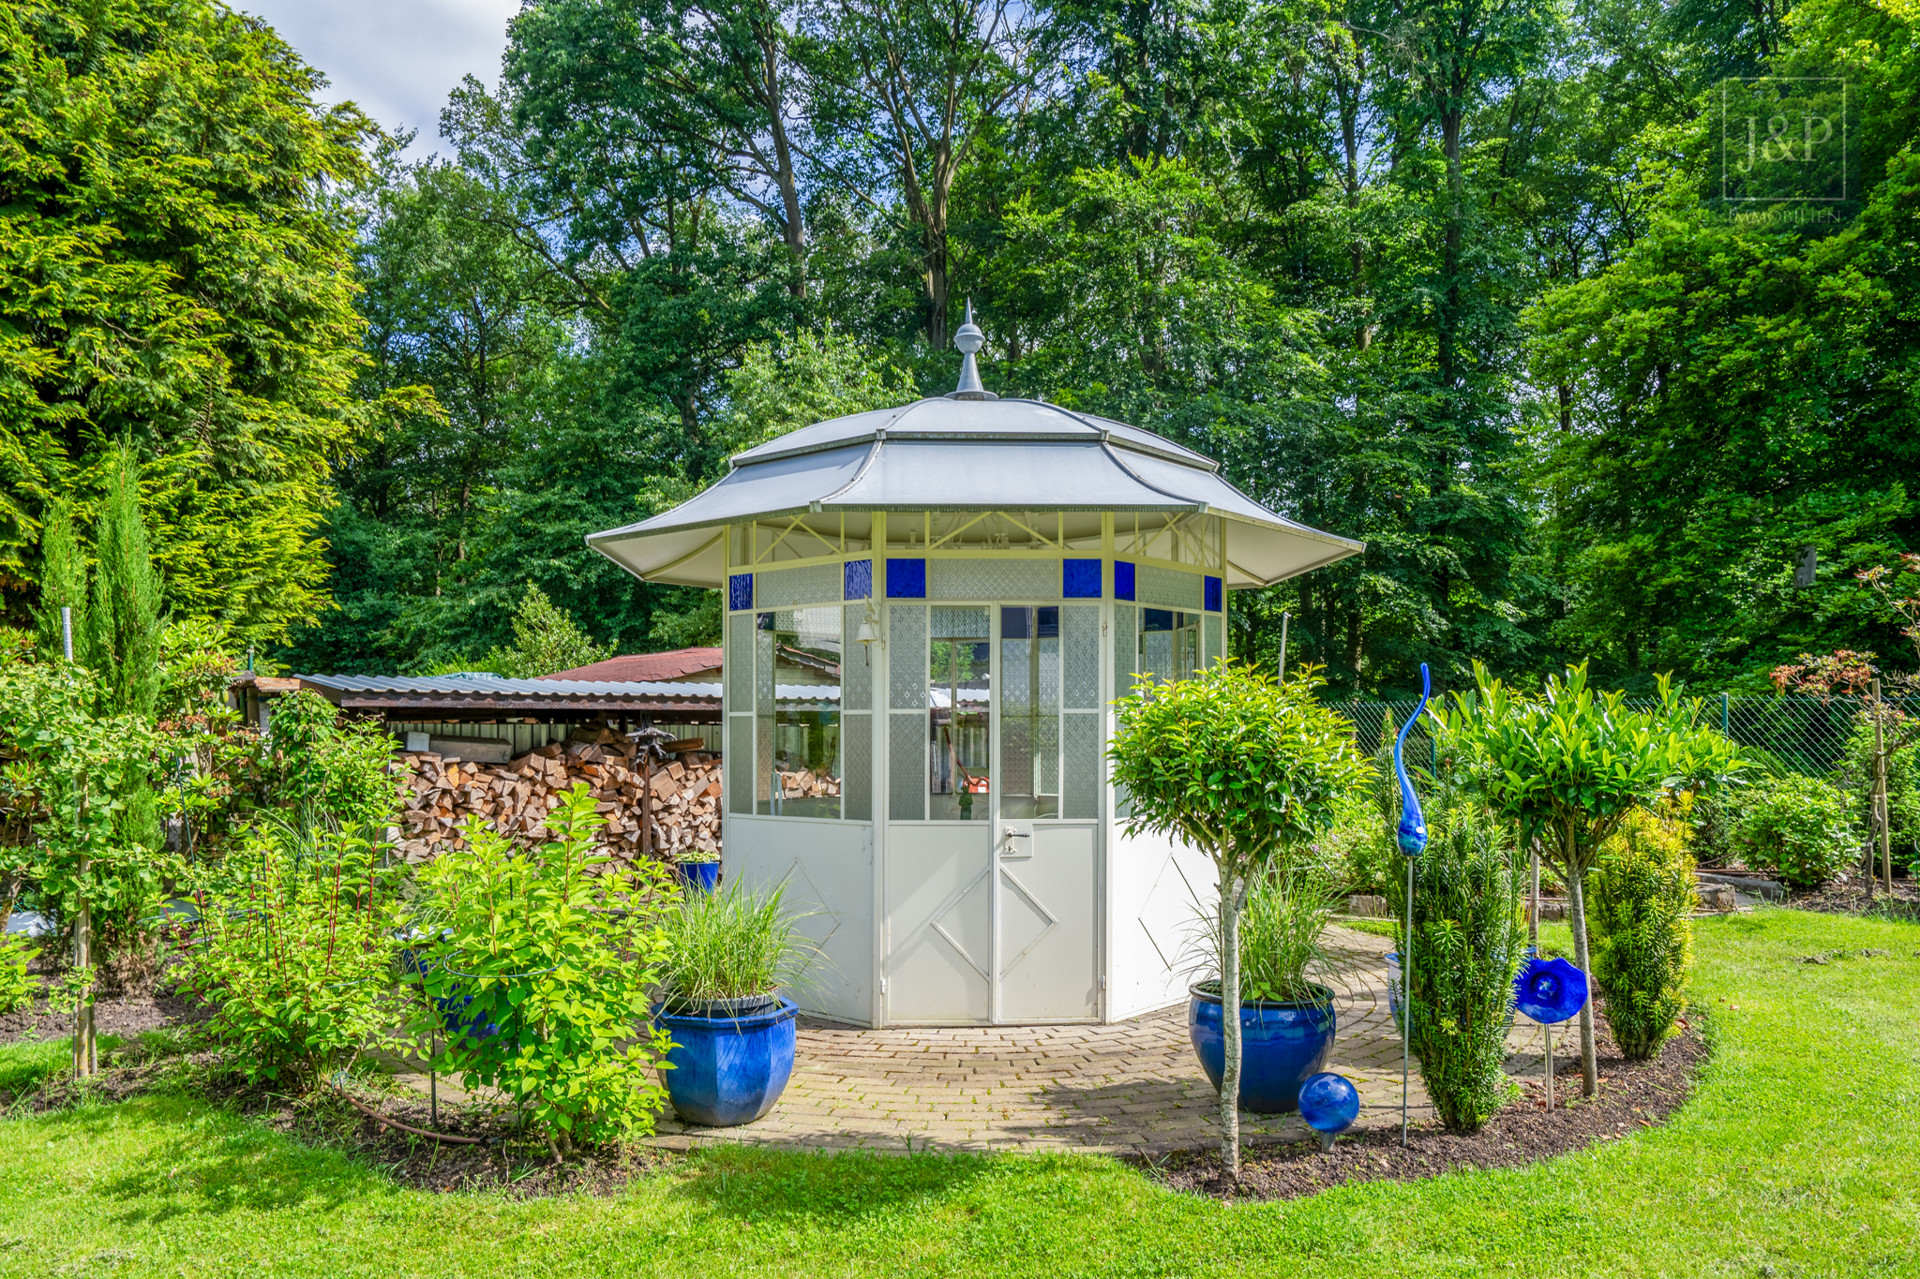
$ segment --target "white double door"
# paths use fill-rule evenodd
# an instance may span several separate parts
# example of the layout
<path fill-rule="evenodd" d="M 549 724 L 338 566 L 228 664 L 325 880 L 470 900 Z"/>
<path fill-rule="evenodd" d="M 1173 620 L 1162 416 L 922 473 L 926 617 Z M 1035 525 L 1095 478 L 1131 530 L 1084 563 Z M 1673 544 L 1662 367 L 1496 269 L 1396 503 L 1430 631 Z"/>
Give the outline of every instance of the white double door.
<path fill-rule="evenodd" d="M 886 917 L 883 1001 L 888 1024 L 1011 1024 L 1099 1020 L 1102 1010 L 1099 954 L 1100 844 L 1098 822 L 1002 815 L 1007 808 L 1032 812 L 1032 797 L 1002 797 L 1002 779 L 1027 775 L 1030 730 L 1002 713 L 1000 689 L 1021 686 L 1017 673 L 1000 669 L 1007 653 L 1020 647 L 1000 642 L 1003 623 L 997 620 L 990 723 L 991 764 L 979 802 L 986 810 L 987 820 L 890 822 L 886 830 L 884 862 Z M 938 761 L 930 761 L 929 773 L 939 775 Z"/>

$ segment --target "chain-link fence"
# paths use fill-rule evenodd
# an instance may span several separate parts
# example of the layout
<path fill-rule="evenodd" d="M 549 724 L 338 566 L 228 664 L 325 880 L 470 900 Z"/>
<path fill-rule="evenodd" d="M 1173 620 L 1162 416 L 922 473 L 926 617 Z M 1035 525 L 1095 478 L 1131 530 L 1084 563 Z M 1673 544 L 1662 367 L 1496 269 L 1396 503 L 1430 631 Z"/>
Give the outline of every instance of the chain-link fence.
<path fill-rule="evenodd" d="M 1751 752 L 1766 752 L 1781 769 L 1821 777 L 1835 771 L 1847 756 L 1854 733 L 1864 731 L 1863 699 L 1802 696 L 1723 696 L 1706 699 L 1702 709 L 1708 721 Z M 1354 722 L 1358 745 L 1367 752 L 1378 750 L 1419 707 L 1416 699 L 1401 701 L 1355 701 L 1333 704 L 1333 708 Z M 1434 747 L 1423 722 L 1409 733 L 1405 753 L 1409 763 L 1430 764 Z M 1909 715 L 1920 714 L 1920 699 L 1888 699 Z M 1642 710 L 1655 704 L 1652 699 L 1629 698 L 1627 706 Z"/>

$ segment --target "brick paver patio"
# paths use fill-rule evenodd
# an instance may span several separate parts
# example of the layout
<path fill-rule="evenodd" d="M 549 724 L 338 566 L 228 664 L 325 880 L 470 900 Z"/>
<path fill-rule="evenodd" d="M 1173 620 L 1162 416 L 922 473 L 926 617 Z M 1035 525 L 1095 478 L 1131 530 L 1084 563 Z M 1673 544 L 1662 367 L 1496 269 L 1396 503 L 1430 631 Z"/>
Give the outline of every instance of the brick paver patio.
<path fill-rule="evenodd" d="M 806 1149 L 1159 1151 L 1216 1142 L 1215 1099 L 1188 1043 L 1184 1004 L 1113 1025 L 869 1030 L 802 1018 L 794 1074 L 780 1101 L 767 1117 L 732 1129 L 704 1129 L 663 1116 L 652 1144 L 678 1150 L 721 1141 Z M 1334 962 L 1321 979 L 1336 990 L 1337 1037 L 1328 1067 L 1350 1077 L 1362 1095 L 1361 1127 L 1399 1124 L 1401 1044 L 1386 1004 L 1385 938 L 1336 927 L 1328 935 Z M 1251 1142 L 1299 1139 L 1309 1133 L 1296 1116 L 1242 1115 L 1243 1138 Z M 1509 1072 L 1540 1074 L 1539 1030 L 1523 1019 L 1510 1038 Z M 1411 1106 L 1416 1120 L 1431 1114 L 1415 1070 Z"/>

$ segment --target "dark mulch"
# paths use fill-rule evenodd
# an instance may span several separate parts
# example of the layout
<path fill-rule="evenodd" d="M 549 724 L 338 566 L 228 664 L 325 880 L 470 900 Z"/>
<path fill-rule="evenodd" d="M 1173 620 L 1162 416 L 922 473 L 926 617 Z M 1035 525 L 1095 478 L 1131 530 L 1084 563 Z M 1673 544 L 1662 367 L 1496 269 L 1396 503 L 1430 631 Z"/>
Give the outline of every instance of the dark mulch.
<path fill-rule="evenodd" d="M 1452 1170 L 1520 1167 L 1601 1142 L 1623 1139 L 1662 1122 L 1684 1102 L 1707 1049 L 1698 1032 L 1687 1026 L 1667 1043 L 1653 1062 L 1629 1063 L 1619 1053 L 1603 1023 L 1598 1026 L 1600 1093 L 1591 1103 L 1580 1099 L 1580 1071 L 1577 1057 L 1557 1074 L 1555 1108 L 1547 1110 L 1541 1083 L 1528 1082 L 1521 1098 L 1502 1111 L 1478 1134 L 1461 1137 L 1444 1132 L 1436 1121 L 1414 1127 L 1403 1150 L 1398 1127 L 1344 1133 L 1329 1153 L 1313 1141 L 1254 1147 L 1243 1153 L 1241 1179 L 1237 1185 L 1225 1179 L 1217 1151 L 1197 1149 L 1160 1157 L 1134 1157 L 1130 1160 L 1170 1187 L 1224 1199 L 1290 1199 L 1351 1182 L 1422 1179 Z"/>
<path fill-rule="evenodd" d="M 145 994 L 95 997 L 95 1033 L 129 1039 L 145 1031 L 196 1024 L 211 1014 L 211 1008 L 164 984 Z M 24 1009 L 0 1016 L 0 1043 L 59 1038 L 72 1034 L 72 1012 L 49 1012 L 43 999 Z"/>
<path fill-rule="evenodd" d="M 1832 914 L 1880 914 L 1920 920 L 1920 884 L 1909 878 L 1895 878 L 1891 896 L 1876 886 L 1869 897 L 1869 885 L 1862 877 L 1854 876 L 1847 881 L 1807 890 L 1791 890 L 1787 904 L 1799 909 Z"/>

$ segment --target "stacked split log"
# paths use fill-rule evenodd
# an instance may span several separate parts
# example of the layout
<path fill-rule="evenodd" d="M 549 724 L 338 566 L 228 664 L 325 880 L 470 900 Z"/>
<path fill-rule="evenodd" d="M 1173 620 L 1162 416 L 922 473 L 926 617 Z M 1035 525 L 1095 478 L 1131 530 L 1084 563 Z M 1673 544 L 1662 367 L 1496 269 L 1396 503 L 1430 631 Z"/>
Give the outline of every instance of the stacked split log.
<path fill-rule="evenodd" d="M 807 770 L 783 771 L 778 773 L 784 798 L 799 798 L 836 797 L 840 794 L 840 782 L 836 779 Z"/>
<path fill-rule="evenodd" d="M 675 859 L 694 852 L 719 853 L 721 836 L 719 757 L 702 751 L 699 739 L 669 743 L 667 762 L 653 762 L 650 773 L 629 742 L 605 730 L 540 747 L 505 763 L 491 764 L 451 758 L 427 751 L 400 755 L 409 788 L 401 823 L 402 853 L 409 862 L 425 862 L 446 849 L 465 846 L 461 828 L 472 816 L 524 847 L 534 847 L 552 837 L 545 823 L 565 792 L 578 783 L 587 784 L 606 823 L 601 839 L 616 860 L 630 861 L 646 852 Z M 643 822 L 651 826 L 651 839 L 643 838 Z"/>

